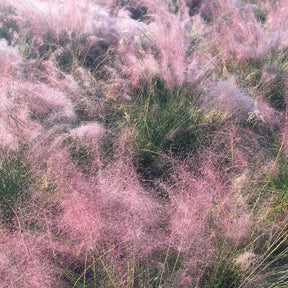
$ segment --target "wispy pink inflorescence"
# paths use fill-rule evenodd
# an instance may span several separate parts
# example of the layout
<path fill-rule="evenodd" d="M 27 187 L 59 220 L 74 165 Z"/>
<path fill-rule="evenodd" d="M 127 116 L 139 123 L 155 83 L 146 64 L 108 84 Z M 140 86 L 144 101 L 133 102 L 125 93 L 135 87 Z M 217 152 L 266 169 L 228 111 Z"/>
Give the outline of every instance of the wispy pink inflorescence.
<path fill-rule="evenodd" d="M 177 181 L 174 187 L 171 191 L 171 196 L 175 209 L 171 219 L 171 228 L 172 234 L 178 244 L 179 249 L 184 250 L 194 248 L 196 253 L 200 254 L 207 250 L 208 246 L 212 244 L 206 238 L 206 233 L 208 226 L 208 220 L 214 208 L 214 201 L 220 190 L 224 188 L 221 183 L 217 182 L 214 174 L 210 167 L 205 167 L 204 175 L 199 175 L 197 176 L 189 166 L 180 165 L 175 171 L 177 173 Z M 199 245 L 196 249 L 197 242 Z M 195 259 L 196 262 L 197 257 Z"/>
<path fill-rule="evenodd" d="M 52 116 L 56 113 L 63 113 L 63 116 L 71 120 L 75 117 L 73 106 L 70 99 L 66 95 L 60 91 L 52 88 L 47 85 L 43 84 L 39 84 L 23 83 L 22 87 L 20 87 L 20 92 L 23 96 L 22 100 L 28 106 L 33 114 L 40 119 L 43 117 Z"/>
<path fill-rule="evenodd" d="M 0 118 L 0 150 L 3 149 L 9 151 L 9 150 L 16 151 L 18 150 L 18 140 L 16 136 L 7 131 L 6 127 L 6 123 L 4 123 Z"/>
<path fill-rule="evenodd" d="M 171 205 L 172 205 L 170 225 L 171 232 L 170 239 L 170 244 L 176 247 L 179 251 L 190 254 L 186 259 L 185 267 L 192 270 L 193 279 L 189 279 L 194 283 L 199 280 L 205 268 L 214 258 L 217 254 L 217 241 L 228 239 L 232 245 L 246 239 L 249 234 L 251 226 L 251 222 L 245 199 L 240 195 L 236 195 L 229 183 L 226 183 L 225 177 L 221 176 L 222 172 L 215 170 L 215 164 L 213 158 L 209 158 L 207 150 L 201 163 L 201 168 L 194 169 L 193 166 L 198 166 L 197 161 L 188 160 L 183 163 L 175 164 L 174 168 L 175 174 L 174 173 L 176 183 L 168 191 L 171 198 Z M 197 266 L 197 274 L 195 271 Z"/>
<path fill-rule="evenodd" d="M 189 27 L 189 17 L 186 6 L 183 1 L 177 14 L 171 13 L 169 12 L 162 1 L 146 1 L 149 11 L 152 15 L 154 21 L 149 26 L 149 30 L 148 34 L 159 52 L 159 63 L 161 71 L 161 75 L 167 82 L 168 86 L 181 85 L 185 79 L 186 59 L 186 55 L 187 43 L 189 46 L 188 40 L 191 40 L 191 27 Z"/>
<path fill-rule="evenodd" d="M 264 3 L 261 11 L 267 15 L 267 20 L 262 25 L 255 15 L 257 7 L 249 3 L 233 1 L 218 1 L 204 1 L 200 10 L 203 15 L 211 20 L 213 25 L 205 31 L 210 30 L 210 34 L 214 41 L 212 43 L 218 43 L 218 56 L 222 59 L 241 62 L 250 58 L 258 59 L 266 55 L 279 47 L 283 48 L 287 46 L 285 35 L 288 33 L 284 23 L 287 20 L 279 21 L 279 15 L 284 16 L 285 6 L 286 1 L 281 1 L 273 7 L 266 7 Z"/>
<path fill-rule="evenodd" d="M 233 211 L 230 213 L 228 222 L 227 223 L 227 229 L 226 233 L 227 239 L 235 243 L 242 241 L 240 240 L 245 240 L 249 235 L 249 231 L 250 233 L 252 225 L 252 221 L 250 217 L 250 214 L 248 210 L 244 211 L 243 206 L 243 203 L 239 203 L 242 207 L 238 208 L 237 206 L 235 208 L 236 214 L 234 215 Z M 237 207 L 239 210 L 240 211 L 237 211 Z"/>
<path fill-rule="evenodd" d="M 273 49 L 284 49 L 288 47 L 288 40 L 287 42 L 288 31 L 287 27 L 288 23 L 288 14 L 287 9 L 288 5 L 286 0 L 279 0 L 273 5 L 269 6 L 270 3 L 268 1 L 265 11 L 267 11 L 267 18 L 266 22 L 265 27 L 267 31 L 267 36 L 266 45 Z"/>
<path fill-rule="evenodd" d="M 202 0 L 129 0 L 125 1 L 79 0 L 52 1 L 40 0 L 0 0 L 1 4 L 18 6 L 11 16 L 19 26 L 11 40 L 0 40 L 0 156 L 15 153 L 30 170 L 27 185 L 9 204 L 13 227 L 3 219 L 0 229 L 0 287 L 31 288 L 66 287 L 65 283 L 70 281 L 75 286 L 89 286 L 93 277 L 102 278 L 103 271 L 116 282 L 116 287 L 141 286 L 147 271 L 162 281 L 158 286 L 165 286 L 175 276 L 174 287 L 198 287 L 204 272 L 211 271 L 220 254 L 226 256 L 226 249 L 241 247 L 249 237 L 253 223 L 253 216 L 247 204 L 248 190 L 267 174 L 276 177 L 278 172 L 276 160 L 268 157 L 263 145 L 265 129 L 270 132 L 272 127 L 281 141 L 281 149 L 288 155 L 287 117 L 284 112 L 272 108 L 260 90 L 281 80 L 285 90 L 286 60 L 270 52 L 288 47 L 287 1 L 283 0 L 252 5 L 250 1 Z M 185 114 L 194 117 L 192 107 L 203 110 L 196 131 L 203 129 L 203 147 L 200 136 L 198 153 L 178 155 L 164 151 L 154 154 L 162 162 L 143 168 L 138 160 L 134 131 L 138 127 L 129 122 L 132 102 L 127 105 L 126 101 L 106 101 L 106 97 L 129 100 L 155 77 L 163 79 L 170 89 L 185 84 L 190 102 L 197 98 L 194 106 L 189 106 Z M 125 116 L 118 119 L 117 126 L 108 130 L 94 120 L 101 118 L 96 114 L 101 110 L 101 117 L 110 117 L 116 104 Z M 243 75 L 237 76 L 238 68 L 242 71 L 250 70 L 250 60 L 260 82 L 244 91 Z M 146 179 L 145 169 L 159 169 L 165 165 L 164 179 Z M 67 52 L 70 70 L 61 71 L 60 58 Z M 131 11 L 141 6 L 144 15 L 137 19 Z M 259 6 L 266 16 L 261 20 L 257 18 Z M 168 268 L 172 272 L 171 279 L 164 279 Z M 5 24 L 0 10 L 0 30 Z M 35 55 L 25 55 L 30 48 L 35 50 Z M 268 56 L 267 65 L 262 65 L 263 56 Z M 108 135 L 110 141 L 112 148 L 104 142 Z M 44 58 L 40 49 L 49 49 Z M 8 186 L 0 178 L 1 189 Z M 162 110 L 161 104 L 149 108 Z M 176 260 L 169 258 L 173 252 L 177 254 Z M 142 271 L 143 263 L 150 266 Z"/>
<path fill-rule="evenodd" d="M 161 231 L 156 231 L 161 206 L 151 199 L 148 192 L 140 184 L 130 158 L 119 155 L 115 161 L 107 165 L 105 169 L 99 166 L 84 175 L 77 168 L 73 162 L 68 149 L 64 147 L 60 137 L 49 144 L 47 137 L 34 146 L 37 151 L 31 159 L 36 164 L 32 165 L 39 171 L 42 167 L 46 168 L 41 172 L 45 175 L 46 184 L 55 187 L 52 198 L 59 208 L 51 221 L 44 221 L 52 224 L 51 231 L 57 231 L 56 235 L 75 244 L 70 254 L 75 257 L 85 251 L 105 254 L 109 250 L 109 254 L 114 255 L 116 262 L 123 258 L 120 266 L 126 265 L 122 254 L 133 253 L 142 257 L 148 254 L 161 242 L 159 235 Z M 103 132 L 103 127 L 96 123 L 91 123 L 72 130 L 76 137 L 80 137 L 78 141 L 86 141 L 85 145 L 91 141 L 98 141 L 97 137 Z M 41 205 L 48 207 L 49 203 L 45 204 L 46 199 L 41 197 Z M 43 217 L 48 220 L 51 216 L 48 210 Z M 52 201 L 49 196 L 46 201 Z M 98 251 L 99 247 L 104 250 Z M 91 156 L 97 158 L 99 155 Z"/>
<path fill-rule="evenodd" d="M 57 271 L 54 266 L 52 261 L 47 258 L 44 247 L 42 247 L 40 237 L 22 231 L 10 232 L 1 229 L 0 250 L 0 280 L 3 288 L 13 287 L 34 288 L 47 288 L 61 285 L 57 279 Z M 3 234 L 6 239 L 7 243 L 3 238 Z"/>
<path fill-rule="evenodd" d="M 125 61 L 125 65 L 123 65 L 122 70 L 125 75 L 129 77 L 129 84 L 136 88 L 139 84 L 140 80 L 148 81 L 157 75 L 161 75 L 159 67 L 159 63 L 156 60 L 152 54 L 148 54 L 143 51 L 143 55 L 136 55 L 140 53 L 134 53 L 131 51 L 135 50 L 131 47 L 126 55 L 124 52 L 128 47 L 126 47 L 123 51 Z"/>
<path fill-rule="evenodd" d="M 13 82 L 13 80 L 7 81 L 6 85 L 1 86 L 2 91 L 1 96 L 0 112 L 1 112 L 0 120 L 2 128 L 1 129 L 3 133 L 1 135 L 2 143 L 7 142 L 4 146 L 8 143 L 10 143 L 15 151 L 18 144 L 28 144 L 40 133 L 42 124 L 45 126 L 63 122 L 72 122 L 75 118 L 74 108 L 71 101 L 64 93 L 45 84 L 36 84 L 29 82 L 23 82 L 19 78 L 17 82 Z"/>
<path fill-rule="evenodd" d="M 63 211 L 63 215 L 59 224 L 68 234 L 72 241 L 76 241 L 82 249 L 89 250 L 103 244 L 108 247 L 111 247 L 116 254 L 120 250 L 133 249 L 134 253 L 141 255 L 146 253 L 152 249 L 157 243 L 157 234 L 154 239 L 155 243 L 149 242 L 155 237 L 146 233 L 147 229 L 154 226 L 156 204 L 151 201 L 145 194 L 145 192 L 133 176 L 128 178 L 121 172 L 123 168 L 127 171 L 132 171 L 122 162 L 118 162 L 115 168 L 110 167 L 109 169 L 101 172 L 101 178 L 88 181 L 83 177 L 76 174 L 69 181 L 70 183 L 67 191 L 63 196 L 61 203 Z"/>
<path fill-rule="evenodd" d="M 272 126 L 276 131 L 282 126 L 283 126 L 285 119 L 284 121 L 285 116 L 284 116 L 278 111 L 277 111 L 262 99 L 258 99 L 255 103 L 255 109 L 253 113 L 254 116 L 255 114 L 256 119 L 260 120 Z"/>
<path fill-rule="evenodd" d="M 234 1 L 216 1 L 218 8 L 218 10 L 214 10 L 211 6 L 207 9 L 213 14 L 218 11 L 219 15 L 215 14 L 217 20 L 216 24 L 212 26 L 212 36 L 220 48 L 219 53 L 220 58 L 233 60 L 233 55 L 235 60 L 240 61 L 240 62 L 248 58 L 257 58 L 263 55 L 263 43 L 261 43 L 264 36 L 264 31 L 263 31 L 260 23 L 255 18 L 252 8 L 248 5 L 239 5 Z M 205 5 L 210 5 L 208 0 L 204 5 L 203 9 L 205 9 Z M 223 14 L 228 21 L 223 20 Z"/>
<path fill-rule="evenodd" d="M 101 124 L 94 122 L 90 122 L 92 123 L 87 123 L 82 125 L 79 127 L 72 130 L 71 131 L 72 135 L 84 145 L 92 146 L 92 147 L 97 145 L 98 144 L 105 134 L 105 129 Z"/>
<path fill-rule="evenodd" d="M 238 87 L 224 81 L 218 81 L 207 85 L 207 92 L 201 97 L 199 101 L 201 102 L 203 108 L 212 111 L 231 117 L 231 116 L 242 121 L 247 121 L 250 115 L 254 110 L 255 100 L 249 95 L 245 95 L 244 92 L 240 91 Z"/>
<path fill-rule="evenodd" d="M 20 75 L 19 70 L 20 67 L 23 62 L 22 58 L 20 57 L 18 49 L 14 47 L 8 45 L 8 43 L 5 39 L 1 39 L 0 42 L 0 59 L 1 69 L 0 73 L 1 77 L 0 82 L 2 83 L 6 83 L 13 77 L 17 79 Z"/>

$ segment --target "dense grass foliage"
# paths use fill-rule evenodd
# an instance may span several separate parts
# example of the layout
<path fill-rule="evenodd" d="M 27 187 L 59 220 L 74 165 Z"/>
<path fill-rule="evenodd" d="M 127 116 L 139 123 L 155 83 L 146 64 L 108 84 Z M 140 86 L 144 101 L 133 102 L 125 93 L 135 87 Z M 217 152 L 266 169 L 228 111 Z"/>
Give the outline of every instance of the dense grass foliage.
<path fill-rule="evenodd" d="M 168 89 L 165 84 L 161 80 L 157 79 L 150 84 L 143 85 L 136 93 L 138 95 L 125 111 L 128 124 L 133 128 L 133 132 L 136 145 L 135 163 L 139 168 L 148 170 L 152 168 L 151 174 L 158 174 L 155 163 L 164 163 L 158 169 L 165 169 L 163 166 L 170 154 L 177 156 L 182 155 L 184 158 L 187 153 L 196 153 L 197 149 L 203 141 L 204 135 L 208 133 L 209 127 L 203 120 L 203 112 L 196 106 L 195 101 L 196 96 L 188 94 L 187 88 L 183 87 L 178 87 L 172 90 Z"/>
<path fill-rule="evenodd" d="M 288 173 L 287 97 L 288 61 L 288 8 L 286 0 L 261 1 L 239 0 L 106 0 L 50 0 L 0 0 L 0 287 L 42 288 L 57 287 L 85 288 L 100 287 L 173 287 L 216 288 L 287 287 L 288 249 L 287 243 Z"/>
<path fill-rule="evenodd" d="M 23 204 L 28 200 L 25 194 L 25 190 L 29 184 L 30 180 L 29 170 L 21 160 L 21 159 L 16 156 L 10 156 L 3 157 L 0 165 L 0 180 L 1 202 L 1 214 L 3 222 L 9 223 L 15 214 L 15 209 L 19 208 Z"/>

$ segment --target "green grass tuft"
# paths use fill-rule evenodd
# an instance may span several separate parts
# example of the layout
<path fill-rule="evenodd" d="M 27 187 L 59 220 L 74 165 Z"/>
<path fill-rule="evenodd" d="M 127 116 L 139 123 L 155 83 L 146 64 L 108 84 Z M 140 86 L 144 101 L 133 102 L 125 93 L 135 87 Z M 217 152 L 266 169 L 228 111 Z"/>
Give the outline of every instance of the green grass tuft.
<path fill-rule="evenodd" d="M 30 175 L 28 167 L 27 168 L 25 164 L 19 157 L 15 156 L 7 156 L 0 159 L 0 195 L 1 211 L 3 216 L 2 221 L 10 221 L 13 217 L 19 201 L 24 203 L 25 191 L 30 181 Z"/>
<path fill-rule="evenodd" d="M 138 94 L 131 106 L 128 106 L 125 112 L 128 124 L 132 127 L 137 146 L 136 164 L 145 168 L 156 163 L 160 164 L 166 156 L 170 154 L 177 155 L 184 155 L 188 153 L 195 153 L 200 144 L 209 129 L 209 125 L 204 121 L 203 114 L 195 104 L 195 96 L 194 91 L 189 91 L 187 87 L 178 87 L 172 90 L 168 89 L 163 81 L 159 79 L 154 79 L 150 85 L 144 85 L 139 89 Z"/>

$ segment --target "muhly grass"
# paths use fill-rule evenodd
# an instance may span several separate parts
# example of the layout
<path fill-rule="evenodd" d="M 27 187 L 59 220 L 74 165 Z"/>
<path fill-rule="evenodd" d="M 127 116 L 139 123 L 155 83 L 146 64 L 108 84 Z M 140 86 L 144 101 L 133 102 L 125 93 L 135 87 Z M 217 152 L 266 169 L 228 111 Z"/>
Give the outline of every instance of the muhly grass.
<path fill-rule="evenodd" d="M 288 198 L 287 119 L 287 32 L 287 4 L 286 0 L 264 1 L 193 0 L 161 1 L 140 0 L 110 1 L 94 0 L 34 1 L 2 0 L 0 7 L 0 287 L 88 287 L 220 287 L 287 287 L 288 280 L 287 219 Z"/>

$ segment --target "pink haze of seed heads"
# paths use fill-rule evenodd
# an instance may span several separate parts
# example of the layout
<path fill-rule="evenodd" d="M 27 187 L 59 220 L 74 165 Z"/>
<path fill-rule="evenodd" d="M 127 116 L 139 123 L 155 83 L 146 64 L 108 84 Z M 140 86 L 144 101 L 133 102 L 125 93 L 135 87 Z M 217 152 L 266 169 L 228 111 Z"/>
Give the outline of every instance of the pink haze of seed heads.
<path fill-rule="evenodd" d="M 37 1 L 0 0 L 1 6 L 12 5 L 15 9 L 10 16 L 18 26 L 17 30 L 0 39 L 0 171 L 7 155 L 18 155 L 29 168 L 29 182 L 19 193 L 19 199 L 0 205 L 0 283 L 4 287 L 71 287 L 90 285 L 85 277 L 100 278 L 100 285 L 107 287 L 106 278 L 117 287 L 141 286 L 141 275 L 148 271 L 166 287 L 172 284 L 164 273 L 166 268 L 172 277 L 179 275 L 173 287 L 199 287 L 202 278 L 217 259 L 224 242 L 233 247 L 242 247 L 253 228 L 253 216 L 246 191 L 243 183 L 253 186 L 261 177 L 251 177 L 252 171 L 264 169 L 256 158 L 265 154 L 263 140 L 252 128 L 259 122 L 264 130 L 273 127 L 285 153 L 288 154 L 288 142 L 285 112 L 272 107 L 267 99 L 256 89 L 244 89 L 238 75 L 234 75 L 228 64 L 244 65 L 248 59 L 258 60 L 288 47 L 287 2 L 280 0 L 274 5 L 267 1 L 260 7 L 267 13 L 264 24 L 256 18 L 257 6 L 245 1 L 214 0 L 144 1 L 73 1 Z M 213 133 L 203 140 L 203 148 L 179 158 L 169 150 L 156 155 L 169 159 L 167 167 L 160 161 L 144 169 L 137 169 L 138 148 L 133 135 L 137 125 L 131 124 L 129 110 L 141 92 L 139 88 L 144 83 L 150 84 L 154 78 L 161 78 L 170 89 L 187 85 L 189 91 L 187 98 L 200 92 L 194 106 L 202 112 Z M 285 68 L 277 62 L 261 67 L 261 85 L 273 84 L 286 79 Z M 64 72 L 57 60 L 67 50 L 72 56 L 71 73 Z M 91 53 L 98 53 L 100 60 L 95 73 L 83 64 Z M 143 19 L 132 19 L 131 7 L 142 8 L 146 11 Z M 269 156 L 265 167 L 277 177 L 277 166 Z M 122 122 L 116 127 L 110 127 L 118 111 Z M 169 267 L 173 253 L 183 259 Z M 218 117 L 226 122 L 213 130 Z M 162 176 L 151 175 L 154 168 L 161 170 Z M 11 189 L 0 179 L 1 189 Z M 47 52 L 47 59 L 41 54 L 43 49 Z M 142 270 L 147 261 L 151 266 Z M 287 83 L 283 83 L 283 90 L 287 91 Z M 278 80 L 279 70 L 284 76 Z"/>

